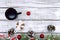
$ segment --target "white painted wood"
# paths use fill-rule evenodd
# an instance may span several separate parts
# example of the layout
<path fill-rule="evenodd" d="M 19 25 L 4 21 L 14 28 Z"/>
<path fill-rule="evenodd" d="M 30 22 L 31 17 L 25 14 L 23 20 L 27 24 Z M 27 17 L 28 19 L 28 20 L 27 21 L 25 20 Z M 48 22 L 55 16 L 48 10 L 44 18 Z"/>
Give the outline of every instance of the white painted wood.
<path fill-rule="evenodd" d="M 22 12 L 22 14 L 18 16 L 19 17 L 15 20 L 20 19 L 24 19 L 28 20 L 26 19 L 35 20 L 36 19 L 40 21 L 37 21 L 24 21 L 25 25 L 24 31 L 23 29 L 22 32 L 26 32 L 31 29 L 32 30 L 36 32 L 47 32 L 47 29 L 46 29 L 48 25 L 50 25 L 51 24 L 56 26 L 56 28 L 55 32 L 60 33 L 59 29 L 60 31 L 60 21 L 50 21 L 51 20 L 45 21 L 41 21 L 39 20 L 42 19 L 53 19 L 53 20 L 57 19 L 58 20 L 59 19 L 60 20 L 60 0 L 3 0 L 5 1 L 1 0 L 0 1 L 0 32 L 6 32 L 11 28 L 15 28 L 16 29 L 16 22 L 18 21 L 8 21 L 5 16 L 5 11 L 10 7 L 12 7 L 16 9 L 18 13 L 19 12 Z M 26 15 L 26 12 L 29 11 L 31 12 L 31 15 L 29 16 Z M 16 32 L 20 31 L 18 30 L 16 30 Z M 2 20 L 7 20 L 5 21 Z"/>

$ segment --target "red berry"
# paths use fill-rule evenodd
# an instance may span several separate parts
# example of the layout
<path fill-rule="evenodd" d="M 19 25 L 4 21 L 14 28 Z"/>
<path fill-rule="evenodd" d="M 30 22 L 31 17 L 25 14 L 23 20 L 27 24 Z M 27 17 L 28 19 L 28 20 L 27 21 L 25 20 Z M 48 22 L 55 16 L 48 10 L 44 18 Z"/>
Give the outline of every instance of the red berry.
<path fill-rule="evenodd" d="M 18 35 L 17 38 L 20 39 L 21 39 L 21 35 Z"/>
<path fill-rule="evenodd" d="M 44 38 L 44 34 L 40 34 L 40 38 Z"/>
<path fill-rule="evenodd" d="M 29 11 L 27 11 L 26 15 L 27 13 L 27 16 L 30 16 L 31 12 Z"/>

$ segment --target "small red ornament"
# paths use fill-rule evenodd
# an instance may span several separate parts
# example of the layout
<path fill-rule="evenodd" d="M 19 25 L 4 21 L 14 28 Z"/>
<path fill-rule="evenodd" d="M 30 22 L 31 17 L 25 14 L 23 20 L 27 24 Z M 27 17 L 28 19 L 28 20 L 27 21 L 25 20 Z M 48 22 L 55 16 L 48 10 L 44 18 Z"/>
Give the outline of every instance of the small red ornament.
<path fill-rule="evenodd" d="M 40 34 L 40 38 L 44 38 L 44 34 Z"/>
<path fill-rule="evenodd" d="M 29 39 L 32 40 L 36 40 L 33 38 Z"/>
<path fill-rule="evenodd" d="M 21 39 L 21 35 L 18 35 L 17 38 L 20 39 Z"/>
<path fill-rule="evenodd" d="M 31 12 L 29 11 L 27 11 L 26 15 L 27 13 L 27 16 L 30 16 Z"/>

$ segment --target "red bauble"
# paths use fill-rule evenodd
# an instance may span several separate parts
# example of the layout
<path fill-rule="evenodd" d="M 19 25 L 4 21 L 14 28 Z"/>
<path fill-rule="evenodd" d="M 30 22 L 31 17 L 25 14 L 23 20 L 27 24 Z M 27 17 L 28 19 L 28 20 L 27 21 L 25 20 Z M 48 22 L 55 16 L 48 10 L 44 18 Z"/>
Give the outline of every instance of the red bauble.
<path fill-rule="evenodd" d="M 18 35 L 17 38 L 20 39 L 21 39 L 21 35 Z"/>
<path fill-rule="evenodd" d="M 44 34 L 40 34 L 40 38 L 44 38 Z"/>
<path fill-rule="evenodd" d="M 27 16 L 30 16 L 31 12 L 29 11 L 27 11 L 26 15 L 27 13 Z"/>

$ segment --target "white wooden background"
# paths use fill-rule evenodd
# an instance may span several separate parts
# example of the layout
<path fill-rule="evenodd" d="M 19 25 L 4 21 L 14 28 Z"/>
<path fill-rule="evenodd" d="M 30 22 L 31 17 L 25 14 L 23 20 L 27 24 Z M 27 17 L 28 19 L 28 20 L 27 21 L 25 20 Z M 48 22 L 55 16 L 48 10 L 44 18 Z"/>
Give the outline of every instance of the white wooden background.
<path fill-rule="evenodd" d="M 51 24 L 56 26 L 56 28 L 55 32 L 60 32 L 59 29 L 60 31 L 60 0 L 3 0 L 5 1 L 1 0 L 0 1 L 0 32 L 6 32 L 11 28 L 16 28 L 16 24 L 17 20 L 24 20 L 25 18 L 24 24 L 25 22 L 25 27 L 23 31 L 24 32 L 26 32 L 31 29 L 36 32 L 47 32 L 47 29 L 46 29 L 48 25 L 50 25 Z M 15 19 L 14 21 L 10 21 L 5 18 L 5 11 L 10 7 L 11 7 L 15 8 L 18 12 L 22 12 L 22 14 L 18 16 L 18 17 L 15 22 Z M 29 11 L 31 12 L 31 15 L 29 16 L 26 15 L 26 12 Z"/>

